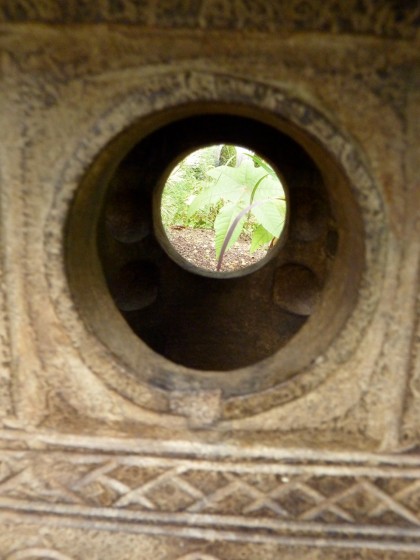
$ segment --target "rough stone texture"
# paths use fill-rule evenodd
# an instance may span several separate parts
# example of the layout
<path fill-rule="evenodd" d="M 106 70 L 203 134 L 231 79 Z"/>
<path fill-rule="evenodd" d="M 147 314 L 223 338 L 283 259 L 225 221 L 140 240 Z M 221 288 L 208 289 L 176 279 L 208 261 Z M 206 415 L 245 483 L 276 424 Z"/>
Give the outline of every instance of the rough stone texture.
<path fill-rule="evenodd" d="M 403 3 L 392 0 L 354 0 L 344 3 L 339 0 L 328 0 L 321 5 L 317 3 L 309 3 L 304 0 L 281 0 L 269 3 L 265 0 L 227 2 L 222 0 L 167 0 L 160 2 L 149 0 L 138 2 L 134 0 L 99 0 L 93 4 L 89 1 L 69 0 L 64 3 L 58 3 L 51 0 L 43 0 L 36 2 L 29 0 L 2 0 L 0 8 L 0 18 L 8 22 L 40 22 L 56 24 L 65 23 L 117 23 L 129 25 L 158 26 L 162 28 L 202 29 L 253 30 L 275 32 L 317 31 L 338 34 L 346 33 L 384 37 L 412 39 L 417 36 L 420 16 L 417 4 L 410 0 Z"/>
<path fill-rule="evenodd" d="M 222 560 L 246 558 L 406 559 L 419 557 L 420 406 L 419 209 L 420 72 L 418 28 L 420 10 L 416 2 L 323 2 L 133 1 L 69 2 L 0 0 L 0 213 L 0 446 L 0 556 L 8 560 L 38 559 L 130 558 L 136 555 L 165 560 Z M 274 357 L 255 366 L 251 373 L 267 380 L 267 386 L 236 395 L 231 381 L 215 372 L 228 398 L 211 387 L 206 395 L 198 379 L 188 387 L 188 373 L 144 347 L 127 363 L 110 350 L 83 316 L 69 287 L 65 257 L 67 218 L 78 186 L 94 159 L 126 127 L 160 110 L 200 99 L 261 107 L 291 123 L 327 151 L 347 178 L 361 214 L 361 240 L 365 257 L 361 285 L 346 322 L 313 360 L 281 383 L 269 383 L 286 364 Z M 160 368 L 167 377 L 182 378 L 175 391 L 148 382 L 151 369 Z M 112 323 L 112 336 L 125 345 L 127 325 Z M 291 341 L 290 361 L 300 362 L 299 337 Z M 89 314 L 103 313 L 92 300 Z M 249 371 L 234 374 L 249 381 Z"/>

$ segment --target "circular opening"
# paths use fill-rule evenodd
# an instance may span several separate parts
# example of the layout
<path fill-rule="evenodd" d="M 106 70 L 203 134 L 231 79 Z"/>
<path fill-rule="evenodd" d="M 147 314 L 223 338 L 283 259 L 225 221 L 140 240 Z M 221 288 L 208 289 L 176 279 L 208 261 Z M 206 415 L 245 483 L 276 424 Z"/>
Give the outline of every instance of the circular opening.
<path fill-rule="evenodd" d="M 163 187 L 160 200 L 160 216 L 165 235 L 162 241 L 164 248 L 182 265 L 184 260 L 193 265 L 198 271 L 229 272 L 240 271 L 244 274 L 255 269 L 254 265 L 267 257 L 281 237 L 286 217 L 286 196 L 278 174 L 266 160 L 249 148 L 227 144 L 205 146 L 191 152 L 172 167 Z"/>
<path fill-rule="evenodd" d="M 97 232 L 97 244 L 103 272 L 115 305 L 133 330 L 149 347 L 174 362 L 194 369 L 226 371 L 250 365 L 270 356 L 291 339 L 314 312 L 331 263 L 324 255 L 328 230 L 334 231 L 334 219 L 329 210 L 322 176 L 313 161 L 299 144 L 266 123 L 242 116 L 218 113 L 197 115 L 167 123 L 143 138 L 132 147 L 121 161 L 110 178 Z M 170 243 L 162 217 L 162 199 L 172 171 L 190 154 L 196 154 L 199 147 L 220 145 L 243 146 L 263 164 L 269 160 L 274 168 L 282 171 L 285 184 L 290 185 L 290 217 L 281 242 L 260 262 L 248 268 L 245 275 L 242 271 L 216 272 L 201 270 L 180 256 Z M 264 197 L 263 182 L 257 185 L 259 179 L 267 174 L 254 166 L 253 158 L 246 156 L 248 161 L 239 171 L 255 169 L 247 197 L 260 196 Z M 276 200 L 274 211 L 279 222 L 284 218 L 280 204 L 285 201 Z M 284 190 L 267 181 L 268 190 L 275 188 L 279 199 L 284 197 Z M 216 184 L 220 174 L 219 169 L 215 168 Z M 278 233 L 282 224 L 275 223 Z"/>
<path fill-rule="evenodd" d="M 80 311 L 97 336 L 140 377 L 163 389 L 222 388 L 225 395 L 254 393 L 287 379 L 307 365 L 331 342 L 355 303 L 364 261 L 360 213 L 342 170 L 321 147 L 306 134 L 267 111 L 212 103 L 183 106 L 150 115 L 136 123 L 107 146 L 88 171 L 75 198 L 68 225 L 68 263 L 69 277 Z M 186 156 L 204 147 L 222 145 L 245 146 L 247 150 L 264 158 L 281 177 L 287 196 L 286 222 L 279 241 L 268 256 L 245 271 L 219 272 L 201 270 L 178 255 L 170 245 L 162 214 L 163 193 L 171 173 Z"/>

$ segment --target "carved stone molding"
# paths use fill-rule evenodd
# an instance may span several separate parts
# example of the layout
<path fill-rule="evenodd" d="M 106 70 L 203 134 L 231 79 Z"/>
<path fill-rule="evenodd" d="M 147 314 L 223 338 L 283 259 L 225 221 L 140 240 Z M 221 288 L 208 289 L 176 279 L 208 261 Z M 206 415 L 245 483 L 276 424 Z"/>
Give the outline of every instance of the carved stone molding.
<path fill-rule="evenodd" d="M 77 23 L 113 23 L 168 28 L 188 28 L 242 30 L 256 30 L 262 32 L 319 31 L 337 34 L 342 33 L 380 36 L 385 37 L 414 37 L 420 21 L 419 8 L 412 2 L 395 3 L 384 0 L 363 0 L 365 2 L 330 0 L 319 3 L 311 3 L 301 0 L 269 2 L 265 0 L 258 0 L 250 3 L 245 0 L 231 2 L 227 0 L 168 0 L 157 2 L 151 1 L 139 2 L 135 0 L 101 0 L 94 3 L 75 0 L 60 3 L 50 0 L 35 2 L 28 0 L 3 0 L 0 4 L 0 21 L 15 22 Z"/>
<path fill-rule="evenodd" d="M 105 530 L 116 530 L 127 533 L 175 536 L 188 539 L 198 538 L 234 542 L 281 543 L 293 542 L 300 545 L 381 548 L 401 550 L 420 550 L 420 455 L 377 455 L 366 453 L 310 453 L 298 450 L 254 449 L 243 450 L 231 446 L 215 445 L 201 446 L 198 452 L 193 444 L 182 442 L 103 439 L 74 436 L 55 436 L 46 432 L 9 434 L 3 431 L 0 437 L 3 447 L 0 468 L 0 518 L 7 519 L 7 512 L 19 513 L 19 521 Z M 13 450 L 7 442 L 7 435 L 22 448 Z"/>

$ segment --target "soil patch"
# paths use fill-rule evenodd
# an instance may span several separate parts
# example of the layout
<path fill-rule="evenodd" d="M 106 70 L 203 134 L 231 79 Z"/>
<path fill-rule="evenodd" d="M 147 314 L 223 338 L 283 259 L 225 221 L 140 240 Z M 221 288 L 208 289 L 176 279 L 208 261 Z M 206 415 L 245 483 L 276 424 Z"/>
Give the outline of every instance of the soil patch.
<path fill-rule="evenodd" d="M 217 267 L 217 261 L 215 256 L 214 241 L 214 231 L 207 229 L 200 229 L 181 227 L 171 227 L 167 233 L 168 237 L 174 247 L 181 256 L 196 266 L 205 270 L 216 271 Z M 237 242 L 226 252 L 222 264 L 221 271 L 233 271 L 245 268 L 261 260 L 266 254 L 266 249 L 260 249 L 251 255 L 250 252 L 250 239 L 241 236 Z"/>

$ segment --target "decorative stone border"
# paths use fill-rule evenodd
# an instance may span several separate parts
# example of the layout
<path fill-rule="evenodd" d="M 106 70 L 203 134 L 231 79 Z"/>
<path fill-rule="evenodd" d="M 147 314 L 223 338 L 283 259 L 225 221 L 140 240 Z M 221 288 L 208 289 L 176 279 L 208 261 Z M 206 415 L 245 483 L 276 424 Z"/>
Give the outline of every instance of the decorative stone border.
<path fill-rule="evenodd" d="M 396 38 L 411 38 L 415 36 L 415 29 L 419 22 L 419 12 L 408 3 L 393 4 L 386 0 L 364 2 L 360 3 L 352 1 L 344 3 L 339 0 L 328 0 L 319 5 L 313 5 L 302 0 L 275 2 L 264 0 L 245 1 L 195 0 L 182 1 L 168 0 L 158 2 L 150 1 L 138 2 L 134 0 L 125 0 L 117 3 L 112 0 L 101 0 L 94 3 L 81 3 L 76 0 L 68 0 L 64 3 L 58 3 L 53 0 L 43 0 L 39 2 L 5 0 L 0 7 L 0 22 L 39 22 L 56 24 L 63 23 L 112 23 L 174 29 L 185 28 L 237 30 L 248 30 L 264 32 L 321 31 L 325 33 L 367 35 Z"/>
<path fill-rule="evenodd" d="M 8 519 L 8 512 L 16 512 L 18 520 L 46 525 L 169 536 L 185 539 L 263 543 L 274 543 L 346 548 L 360 547 L 393 550 L 420 550 L 420 455 L 397 456 L 351 453 L 315 452 L 266 448 L 244 449 L 226 445 L 201 445 L 198 449 L 189 442 L 133 440 L 56 435 L 45 432 L 29 433 L 4 431 L 0 435 L 2 449 L 0 489 L 0 519 Z"/>

